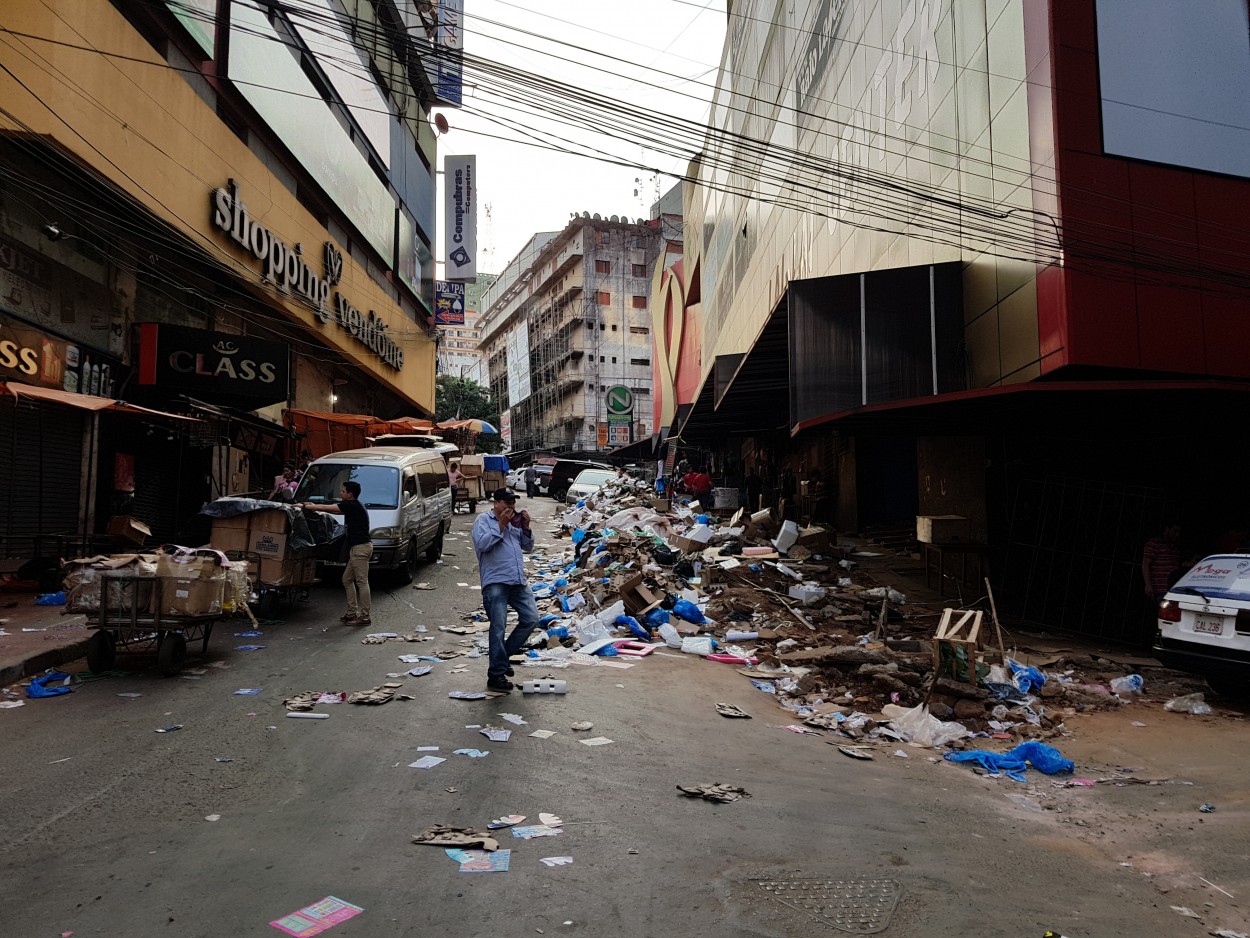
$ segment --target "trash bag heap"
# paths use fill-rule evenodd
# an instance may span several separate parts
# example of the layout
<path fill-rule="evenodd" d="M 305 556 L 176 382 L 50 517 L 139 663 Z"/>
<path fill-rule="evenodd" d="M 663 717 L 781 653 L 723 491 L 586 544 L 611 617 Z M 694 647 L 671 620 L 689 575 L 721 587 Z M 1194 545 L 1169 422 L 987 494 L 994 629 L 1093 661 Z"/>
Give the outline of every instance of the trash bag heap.
<path fill-rule="evenodd" d="M 546 669 L 589 663 L 583 657 L 687 653 L 734 668 L 802 727 L 851 738 L 902 742 L 960 750 L 977 748 L 975 736 L 1020 742 L 1057 737 L 1065 732 L 1065 720 L 1083 711 L 1119 706 L 1142 695 L 1142 678 L 1085 654 L 1080 666 L 1044 672 L 993 647 L 988 611 L 981 643 L 937 643 L 934 630 L 943 611 L 909 604 L 905 595 L 863 573 L 853 555 L 858 547 L 839 544 L 832 530 L 777 520 L 769 510 L 718 517 L 696 502 L 658 498 L 645 484 L 628 478 L 612 481 L 556 518 L 555 534 L 564 547 L 537 551 L 528 558 L 532 588 L 544 615 L 530 642 L 524 667 Z"/>

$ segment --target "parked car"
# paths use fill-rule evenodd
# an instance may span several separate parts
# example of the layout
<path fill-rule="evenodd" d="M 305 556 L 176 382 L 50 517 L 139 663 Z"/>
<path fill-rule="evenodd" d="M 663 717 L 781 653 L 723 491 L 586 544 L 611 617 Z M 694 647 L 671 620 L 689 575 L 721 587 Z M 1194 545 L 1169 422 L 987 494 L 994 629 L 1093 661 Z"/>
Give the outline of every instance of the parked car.
<path fill-rule="evenodd" d="M 580 472 L 589 468 L 610 470 L 612 468 L 606 464 L 584 460 L 562 460 L 557 461 L 552 469 L 548 492 L 557 501 L 563 502 L 570 486 Z"/>
<path fill-rule="evenodd" d="M 395 571 L 404 582 L 410 582 L 416 575 L 423 551 L 426 560 L 432 563 L 441 557 L 444 537 L 451 525 L 451 493 L 444 457 L 435 449 L 421 448 L 376 447 L 331 454 L 313 461 L 304 474 L 294 497 L 295 502 L 325 503 L 339 500 L 342 482 L 353 480 L 361 484 L 360 501 L 368 512 L 374 549 L 370 568 Z M 327 566 L 344 566 L 341 560 L 325 562 Z"/>
<path fill-rule="evenodd" d="M 1158 630 L 1154 653 L 1165 665 L 1205 677 L 1215 691 L 1232 696 L 1250 695 L 1250 554 L 1220 554 L 1207 557 L 1185 574 L 1167 593 L 1158 608 Z"/>
<path fill-rule="evenodd" d="M 579 473 L 567 490 L 565 502 L 569 504 L 575 504 L 580 500 L 595 494 L 601 486 L 615 477 L 615 470 L 607 469 L 589 468 Z"/>
<path fill-rule="evenodd" d="M 512 490 L 522 494 L 526 491 L 524 476 L 528 467 L 521 467 L 510 470 L 506 478 L 506 485 Z M 536 465 L 538 476 L 538 485 L 540 493 L 545 493 L 550 482 L 552 466 L 548 465 Z"/>

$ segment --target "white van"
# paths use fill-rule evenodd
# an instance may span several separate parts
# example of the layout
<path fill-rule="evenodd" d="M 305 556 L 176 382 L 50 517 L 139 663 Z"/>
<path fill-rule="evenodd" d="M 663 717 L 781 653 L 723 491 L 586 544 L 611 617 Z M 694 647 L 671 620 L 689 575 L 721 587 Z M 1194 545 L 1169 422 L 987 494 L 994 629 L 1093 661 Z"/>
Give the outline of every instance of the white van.
<path fill-rule="evenodd" d="M 361 485 L 360 503 L 368 510 L 374 550 L 370 568 L 397 572 L 404 582 L 410 582 L 416 575 L 422 552 L 428 562 L 434 562 L 441 556 L 444 538 L 451 525 L 451 496 L 446 464 L 439 451 L 427 448 L 376 447 L 335 453 L 317 459 L 309 465 L 300 482 L 293 501 L 319 503 L 338 502 L 342 483 L 351 480 Z M 344 562 L 340 559 L 327 564 L 341 566 Z"/>

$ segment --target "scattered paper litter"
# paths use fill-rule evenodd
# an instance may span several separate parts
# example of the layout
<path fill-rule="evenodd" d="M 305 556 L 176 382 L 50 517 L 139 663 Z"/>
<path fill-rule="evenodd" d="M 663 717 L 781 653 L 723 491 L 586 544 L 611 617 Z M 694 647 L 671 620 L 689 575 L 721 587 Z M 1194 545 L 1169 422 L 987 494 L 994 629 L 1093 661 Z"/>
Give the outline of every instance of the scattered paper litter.
<path fill-rule="evenodd" d="M 536 730 L 528 735 L 531 737 L 545 739 L 556 735 L 554 731 L 544 730 Z"/>
<path fill-rule="evenodd" d="M 428 674 L 433 670 L 432 665 L 428 665 L 420 667 L 414 668 L 406 672 L 409 676 L 419 677 Z"/>
<path fill-rule="evenodd" d="M 1170 909 L 1185 917 L 1200 919 L 1201 915 L 1186 907 L 1173 905 Z"/>
<path fill-rule="evenodd" d="M 269 922 L 270 925 L 288 934 L 301 938 L 316 935 L 363 912 L 363 908 L 332 896 L 326 896 L 325 898 L 279 919 Z"/>
<path fill-rule="evenodd" d="M 205 821 L 214 822 L 221 819 L 221 815 L 217 814 L 210 814 L 205 817 Z"/>
<path fill-rule="evenodd" d="M 549 813 L 541 812 L 538 817 L 541 824 L 551 827 L 560 827 L 564 822 L 559 816 Z"/>
<path fill-rule="evenodd" d="M 549 867 L 571 864 L 574 859 L 570 856 L 557 856 L 553 857 L 540 858 L 540 862 Z"/>
<path fill-rule="evenodd" d="M 509 713 L 500 713 L 499 716 L 505 720 L 516 725 L 526 725 L 527 721 L 523 719 L 520 715 Z"/>
<path fill-rule="evenodd" d="M 436 746 L 420 746 L 422 747 L 417 747 L 416 751 L 421 752 L 434 752 L 439 751 L 440 747 Z"/>
<path fill-rule="evenodd" d="M 491 751 L 483 751 L 475 748 L 456 749 L 453 753 L 467 756 L 471 758 L 483 758 L 489 755 Z"/>
<path fill-rule="evenodd" d="M 412 763 L 410 763 L 408 767 L 420 769 L 429 769 L 447 761 L 443 758 L 432 756 L 425 756 Z"/>
<path fill-rule="evenodd" d="M 450 699 L 473 700 L 485 699 L 488 696 L 483 692 L 453 691 L 448 694 Z"/>
<path fill-rule="evenodd" d="M 578 740 L 583 744 L 589 746 L 599 746 L 613 743 L 611 739 L 602 736 Z"/>
<path fill-rule="evenodd" d="M 511 828 L 511 833 L 513 837 L 527 840 L 542 837 L 549 837 L 556 836 L 562 833 L 562 829 L 558 827 L 553 827 L 545 825 L 530 825 L 526 826 L 515 826 Z"/>
<path fill-rule="evenodd" d="M 134 699 L 139 698 L 144 695 L 140 693 L 130 692 L 124 693 L 119 693 L 115 695 L 120 698 Z"/>
<path fill-rule="evenodd" d="M 261 688 L 240 688 L 233 692 L 233 695 L 248 696 L 252 696 L 259 695 L 264 690 Z M 117 695 L 120 696 L 142 696 L 135 693 L 135 695 Z"/>
<path fill-rule="evenodd" d="M 446 848 L 445 852 L 448 857 L 459 862 L 461 872 L 505 872 L 509 870 L 511 850 L 505 849 L 490 852 L 481 850 L 454 848 Z"/>
<path fill-rule="evenodd" d="M 512 731 L 510 730 L 492 727 L 483 727 L 479 732 L 492 741 L 499 742 L 509 741 Z"/>

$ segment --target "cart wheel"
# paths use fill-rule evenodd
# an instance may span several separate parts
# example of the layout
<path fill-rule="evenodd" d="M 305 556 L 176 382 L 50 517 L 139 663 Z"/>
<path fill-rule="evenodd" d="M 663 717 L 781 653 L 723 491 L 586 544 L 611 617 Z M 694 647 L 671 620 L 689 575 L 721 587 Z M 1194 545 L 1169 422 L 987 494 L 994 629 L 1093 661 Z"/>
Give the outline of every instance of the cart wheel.
<path fill-rule="evenodd" d="M 114 666 L 116 658 L 116 646 L 114 637 L 111 633 L 102 629 L 98 629 L 88 642 L 87 651 L 87 661 L 90 672 L 98 674 L 111 670 Z"/>
<path fill-rule="evenodd" d="M 272 618 L 274 614 L 278 611 L 279 597 L 275 591 L 271 590 L 265 590 L 260 595 L 257 604 L 256 610 L 258 615 L 263 618 Z"/>
<path fill-rule="evenodd" d="M 176 676 L 180 671 L 186 658 L 187 644 L 184 636 L 174 632 L 167 632 L 162 635 L 159 645 L 158 654 L 158 664 L 164 676 L 171 677 Z"/>
<path fill-rule="evenodd" d="M 425 555 L 425 560 L 430 563 L 434 563 L 438 561 L 442 555 L 444 539 L 444 532 L 441 524 L 438 533 L 436 537 L 427 548 Z"/>

